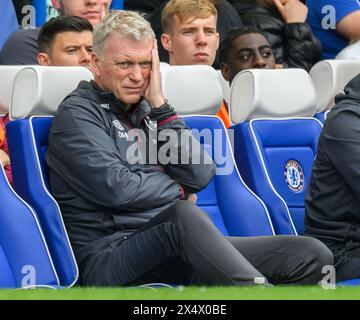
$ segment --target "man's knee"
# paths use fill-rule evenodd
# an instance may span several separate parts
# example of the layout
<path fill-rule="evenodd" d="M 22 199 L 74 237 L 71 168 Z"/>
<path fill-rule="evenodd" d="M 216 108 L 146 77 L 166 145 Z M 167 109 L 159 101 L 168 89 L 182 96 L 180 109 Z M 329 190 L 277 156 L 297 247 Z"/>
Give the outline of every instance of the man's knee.
<path fill-rule="evenodd" d="M 196 205 L 189 201 L 185 200 L 180 200 L 182 201 L 178 201 L 173 207 L 172 211 L 173 215 L 180 219 L 191 219 L 198 218 L 203 219 L 201 218 L 207 219 L 207 213 L 202 210 Z"/>
<path fill-rule="evenodd" d="M 310 261 L 314 261 L 317 265 L 321 270 L 324 266 L 333 265 L 334 262 L 333 255 L 329 248 L 325 244 L 318 240 L 314 238 L 310 237 L 300 236 L 299 238 L 300 242 L 300 246 L 302 255 Z"/>

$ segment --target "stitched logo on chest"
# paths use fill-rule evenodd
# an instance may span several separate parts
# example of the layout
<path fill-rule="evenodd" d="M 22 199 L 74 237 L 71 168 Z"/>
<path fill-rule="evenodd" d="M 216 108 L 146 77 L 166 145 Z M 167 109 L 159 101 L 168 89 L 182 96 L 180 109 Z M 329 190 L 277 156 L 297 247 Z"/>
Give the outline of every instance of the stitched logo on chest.
<path fill-rule="evenodd" d="M 119 120 L 113 120 L 112 123 L 115 128 L 118 129 L 118 134 L 119 138 L 124 139 L 129 139 L 128 133 L 126 131 L 125 133 L 125 128 L 123 126 L 120 122 Z"/>

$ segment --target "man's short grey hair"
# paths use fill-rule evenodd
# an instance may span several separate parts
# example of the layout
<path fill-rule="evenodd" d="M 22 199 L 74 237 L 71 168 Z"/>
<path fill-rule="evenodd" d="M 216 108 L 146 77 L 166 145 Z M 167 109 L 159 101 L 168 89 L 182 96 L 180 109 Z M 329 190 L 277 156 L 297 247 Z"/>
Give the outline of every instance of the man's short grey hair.
<path fill-rule="evenodd" d="M 103 55 L 104 48 L 106 40 L 113 32 L 117 32 L 121 35 L 126 38 L 130 38 L 136 40 L 141 41 L 149 39 L 155 39 L 155 35 L 153 31 L 149 22 L 138 13 L 133 11 L 124 11 L 126 10 L 118 11 L 114 10 L 108 15 L 98 24 L 95 27 L 93 37 L 93 49 L 99 56 Z"/>

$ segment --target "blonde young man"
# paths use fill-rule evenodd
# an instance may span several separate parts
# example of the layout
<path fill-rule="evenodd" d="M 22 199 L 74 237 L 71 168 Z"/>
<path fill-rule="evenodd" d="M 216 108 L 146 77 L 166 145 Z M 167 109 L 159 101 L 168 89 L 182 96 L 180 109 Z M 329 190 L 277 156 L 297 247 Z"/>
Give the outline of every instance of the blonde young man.
<path fill-rule="evenodd" d="M 216 53 L 219 46 L 219 34 L 217 31 L 217 11 L 212 1 L 204 0 L 171 0 L 165 7 L 162 14 L 162 20 L 163 32 L 161 39 L 163 47 L 168 51 L 170 64 L 173 65 L 188 65 L 199 64 L 212 65 L 215 59 Z"/>
<path fill-rule="evenodd" d="M 261 279 L 263 283 L 315 283 L 321 279 L 323 265 L 332 264 L 332 256 L 325 246 L 315 239 L 299 237 L 265 237 L 253 238 L 223 237 L 208 217 L 196 204 L 196 193 L 206 187 L 215 173 L 215 168 L 211 160 L 191 135 L 189 130 L 163 96 L 161 83 L 158 53 L 155 37 L 149 23 L 137 13 L 129 11 L 116 11 L 107 17 L 95 27 L 92 60 L 95 81 L 80 83 L 78 88 L 62 102 L 54 118 L 49 135 L 49 147 L 45 158 L 49 168 L 49 182 L 52 193 L 59 203 L 80 270 L 82 285 L 103 286 L 132 285 L 159 282 L 176 284 L 253 285 Z M 186 151 L 186 163 L 161 163 L 160 156 L 170 130 L 173 138 L 188 135 L 192 148 L 183 148 L 171 139 L 170 160 Z M 134 161 L 131 150 L 140 145 L 149 146 L 137 153 L 138 161 Z M 150 149 L 159 151 L 154 163 L 148 161 Z M 200 159 L 200 163 L 194 163 L 193 159 Z"/>
<path fill-rule="evenodd" d="M 170 0 L 164 8 L 161 19 L 163 31 L 161 38 L 162 45 L 168 51 L 169 57 L 169 61 L 171 65 L 192 65 L 196 64 L 213 65 L 219 45 L 219 34 L 217 31 L 217 11 L 212 0 Z M 227 128 L 230 126 L 230 122 L 228 112 L 224 104 L 222 104 L 217 115 L 221 118 Z"/>

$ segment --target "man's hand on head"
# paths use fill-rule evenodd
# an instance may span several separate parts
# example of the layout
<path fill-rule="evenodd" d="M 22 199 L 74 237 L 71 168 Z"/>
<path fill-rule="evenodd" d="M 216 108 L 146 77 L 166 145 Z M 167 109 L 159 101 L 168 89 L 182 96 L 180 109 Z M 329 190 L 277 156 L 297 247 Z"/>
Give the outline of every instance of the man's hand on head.
<path fill-rule="evenodd" d="M 144 96 L 145 100 L 147 100 L 152 107 L 157 108 L 161 106 L 165 103 L 165 99 L 162 92 L 162 87 L 160 69 L 160 64 L 158 52 L 157 41 L 155 38 L 153 43 L 154 43 L 151 55 L 152 57 L 152 67 L 151 71 L 149 84 L 145 91 Z"/>

